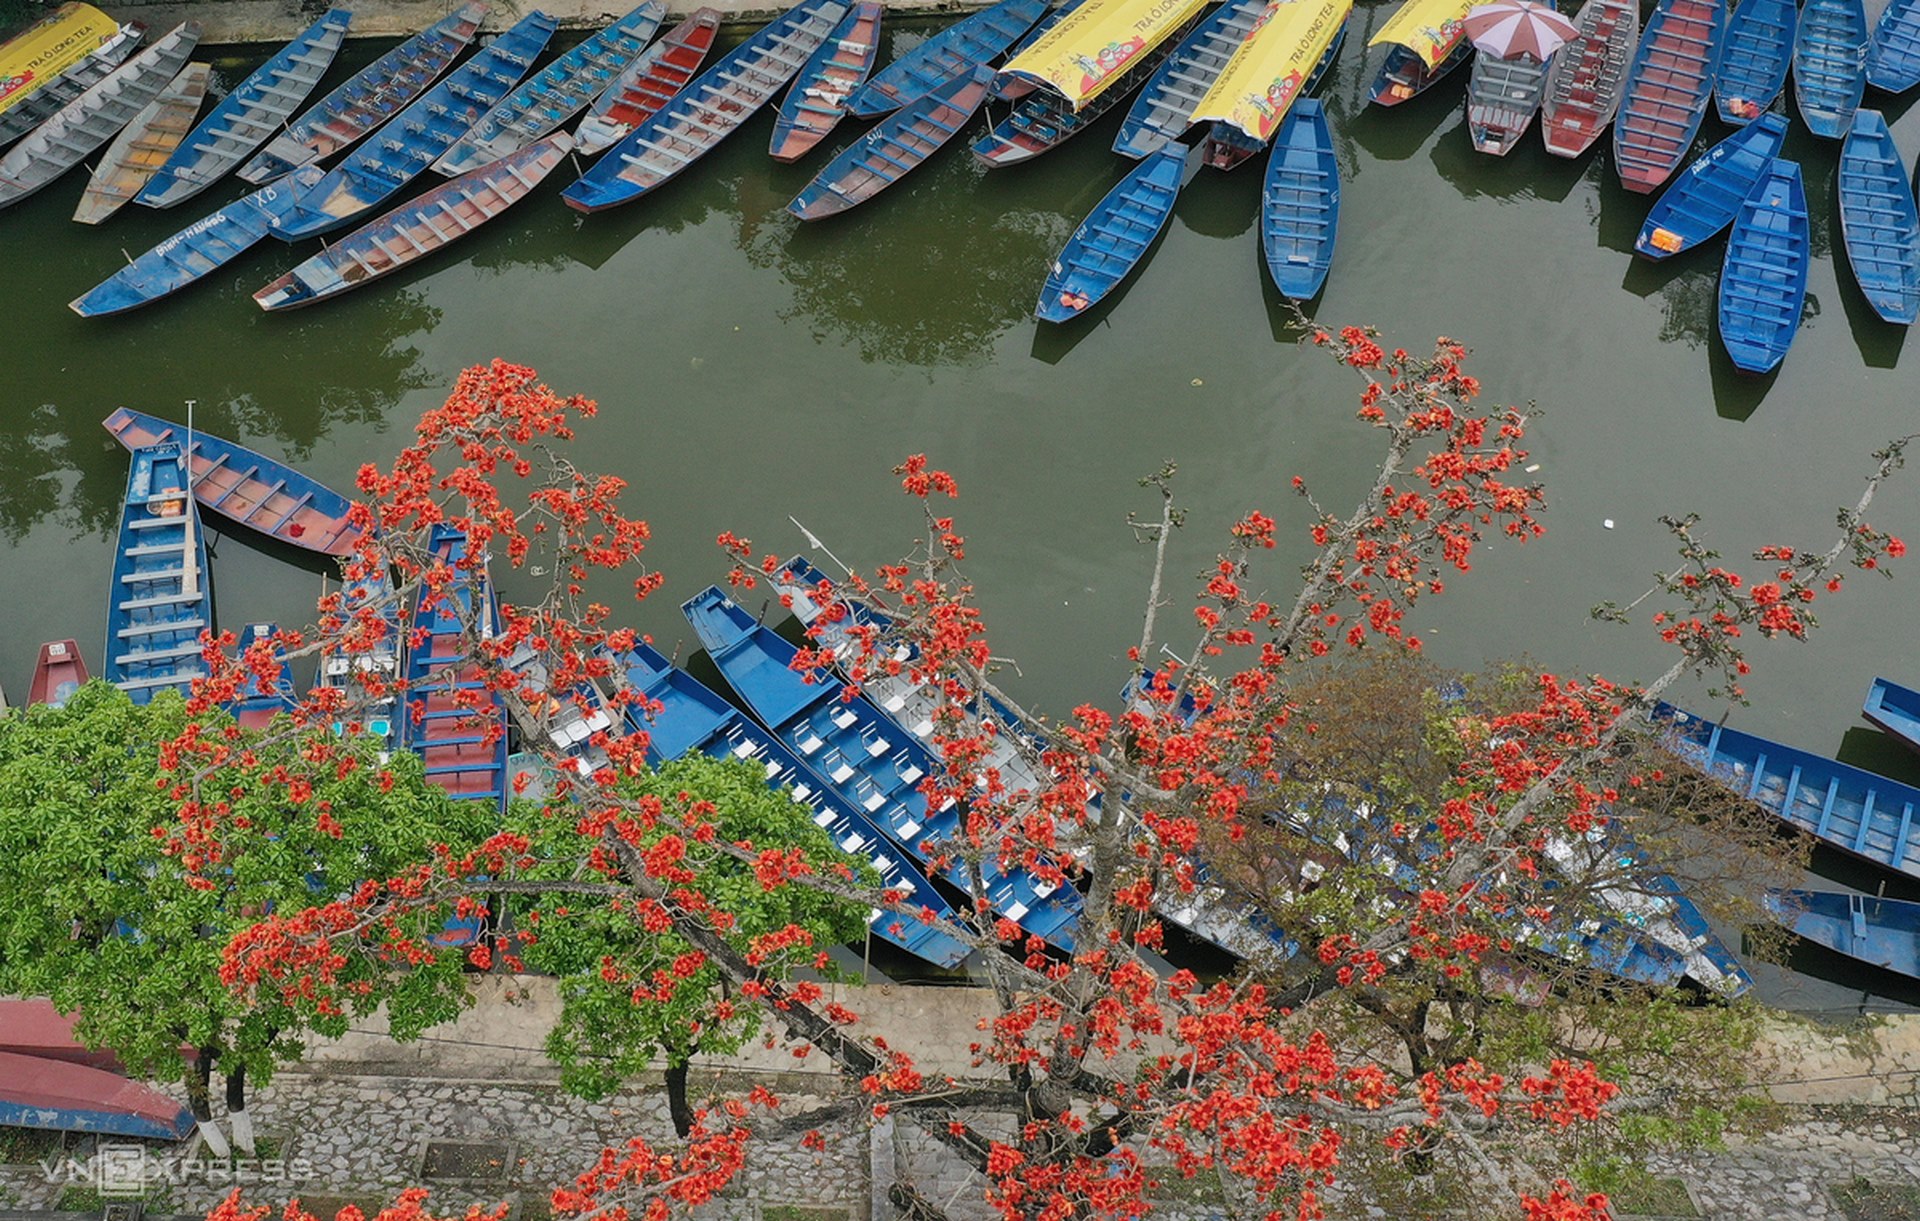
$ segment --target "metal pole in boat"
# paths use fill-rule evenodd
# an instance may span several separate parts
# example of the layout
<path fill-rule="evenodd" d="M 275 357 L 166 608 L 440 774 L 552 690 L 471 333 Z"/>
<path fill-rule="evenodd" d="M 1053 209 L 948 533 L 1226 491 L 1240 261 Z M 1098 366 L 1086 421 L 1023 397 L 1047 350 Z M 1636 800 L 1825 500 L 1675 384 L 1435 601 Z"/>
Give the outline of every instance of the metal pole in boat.
<path fill-rule="evenodd" d="M 194 526 L 197 515 L 192 504 L 193 490 L 193 411 L 197 400 L 186 399 L 187 412 L 186 433 L 182 459 L 186 501 L 183 505 L 183 536 L 182 577 L 181 592 L 188 597 L 197 597 L 199 576 L 195 562 L 197 548 L 194 533 Z"/>
<path fill-rule="evenodd" d="M 816 550 L 825 555 L 837 565 L 849 576 L 855 575 L 853 570 L 827 547 L 817 536 L 790 514 L 789 519 L 804 535 L 810 548 Z"/>

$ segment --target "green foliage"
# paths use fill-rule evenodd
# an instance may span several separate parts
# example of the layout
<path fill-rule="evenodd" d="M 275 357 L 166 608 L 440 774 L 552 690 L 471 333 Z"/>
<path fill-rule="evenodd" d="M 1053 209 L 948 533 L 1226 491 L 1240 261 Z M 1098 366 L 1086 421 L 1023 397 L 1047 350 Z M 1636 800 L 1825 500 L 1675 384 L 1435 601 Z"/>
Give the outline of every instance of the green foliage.
<path fill-rule="evenodd" d="M 546 1045 L 548 1053 L 561 1067 L 564 1088 L 585 1098 L 607 1097 L 661 1054 L 677 1065 L 696 1053 L 724 1054 L 737 1050 L 759 1031 L 759 1007 L 724 995 L 722 973 L 709 962 L 693 967 L 692 946 L 674 932 L 649 932 L 631 906 L 569 898 L 563 902 L 521 903 L 523 925 L 538 930 L 523 956 L 530 969 L 559 976 L 564 1010 Z M 623 797 L 661 802 L 662 817 L 642 842 L 647 847 L 684 831 L 678 816 L 694 802 L 711 804 L 705 813 L 724 842 L 803 850 L 818 872 L 843 864 L 864 885 L 878 886 L 880 877 L 865 858 L 845 854 L 811 821 L 809 808 L 766 785 L 763 769 L 750 762 L 698 755 L 678 760 L 622 781 Z M 699 898 L 731 917 L 732 925 L 719 931 L 744 954 L 756 938 L 796 925 L 812 933 L 812 953 L 866 934 L 866 909 L 811 888 L 788 885 L 765 889 L 749 865 L 689 838 L 688 856 L 698 858 Z M 542 821 L 537 811 L 516 803 L 516 817 L 535 838 L 535 855 L 548 856 L 551 864 L 528 875 L 556 879 L 575 876 L 580 864 L 560 854 L 573 830 Z M 764 969 L 769 978 L 784 978 L 796 965 L 789 954 L 769 956 Z M 636 987 L 657 994 L 636 1000 Z M 663 984 L 672 995 L 657 999 Z"/>
<path fill-rule="evenodd" d="M 1608 1196 L 1613 1214 L 1671 1217 L 1690 1217 L 1699 1215 L 1681 1179 L 1655 1176 L 1640 1166 L 1624 1159 L 1608 1157 L 1581 1158 L 1574 1164 L 1572 1178 L 1583 1190 L 1601 1192 Z"/>
<path fill-rule="evenodd" d="M 452 801 L 425 780 L 416 759 L 398 756 L 382 766 L 369 743 L 359 747 L 351 769 L 320 782 L 300 801 L 280 785 L 245 784 L 219 770 L 201 780 L 200 797 L 228 806 L 219 860 L 202 868 L 206 888 L 188 886 L 186 865 L 163 851 L 155 831 L 176 821 L 178 805 L 159 769 L 159 746 L 184 728 L 184 704 L 170 693 L 143 707 L 103 682 L 94 682 L 60 709 L 37 706 L 0 724 L 0 993 L 49 996 L 62 1012 L 78 1012 L 77 1034 L 92 1047 L 111 1047 L 135 1077 L 182 1079 L 181 1046 L 216 1049 L 221 1072 L 244 1066 L 256 1083 L 265 1083 L 276 1063 L 298 1056 L 302 1029 L 338 1035 L 348 1018 L 295 993 L 246 1000 L 221 979 L 222 951 L 230 939 L 270 911 L 284 916 L 332 900 L 336 892 L 360 879 L 392 876 L 431 856 L 434 844 L 474 842 L 490 832 L 490 811 Z M 453 1016 L 463 999 L 457 959 L 402 972 L 368 959 L 348 969 L 364 1008 L 386 1000 L 402 1037 Z M 419 932 L 428 932 L 444 917 L 421 913 Z M 321 826 L 323 811 L 337 824 L 338 835 Z M 258 749 L 296 751 L 298 742 Z"/>

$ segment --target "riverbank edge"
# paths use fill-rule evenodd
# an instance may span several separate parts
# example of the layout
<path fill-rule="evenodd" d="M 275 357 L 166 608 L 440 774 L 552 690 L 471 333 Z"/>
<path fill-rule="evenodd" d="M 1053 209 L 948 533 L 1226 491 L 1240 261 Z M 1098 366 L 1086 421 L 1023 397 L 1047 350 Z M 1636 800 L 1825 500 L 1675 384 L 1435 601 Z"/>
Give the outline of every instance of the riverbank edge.
<path fill-rule="evenodd" d="M 285 0 L 229 0 L 186 2 L 167 0 L 159 3 L 112 4 L 101 6 L 120 21 L 140 20 L 153 32 L 163 31 L 189 18 L 202 27 L 201 48 L 285 42 L 310 26 L 321 10 Z M 349 39 L 391 38 L 413 35 L 451 11 L 445 0 L 337 0 L 353 11 Z M 542 0 L 538 3 L 503 1 L 492 5 L 482 31 L 499 32 L 536 7 L 556 18 L 562 30 L 591 30 L 603 27 L 632 9 L 629 3 L 608 4 L 605 0 Z M 711 0 L 728 25 L 760 24 L 784 11 L 789 6 L 760 0 Z M 986 0 L 887 0 L 887 12 L 923 16 L 974 12 L 989 6 Z M 673 0 L 664 26 L 680 19 L 699 4 Z"/>

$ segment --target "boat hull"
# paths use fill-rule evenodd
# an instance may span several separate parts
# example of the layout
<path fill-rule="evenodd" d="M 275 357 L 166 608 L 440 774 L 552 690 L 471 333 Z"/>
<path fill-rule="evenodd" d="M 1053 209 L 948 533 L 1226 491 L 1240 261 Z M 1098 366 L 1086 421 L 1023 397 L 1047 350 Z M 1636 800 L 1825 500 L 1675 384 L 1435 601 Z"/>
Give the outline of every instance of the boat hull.
<path fill-rule="evenodd" d="M 1231 0 L 1204 18 L 1146 81 L 1130 108 L 1115 139 L 1113 151 L 1136 160 L 1152 155 L 1192 126 L 1192 111 L 1210 90 L 1246 36 L 1254 30 L 1267 6 L 1265 0 Z"/>
<path fill-rule="evenodd" d="M 1340 194 L 1339 167 L 1323 105 L 1313 98 L 1297 103 L 1284 122 L 1274 142 L 1263 189 L 1262 222 L 1263 255 L 1272 281 L 1283 296 L 1300 302 L 1318 296 L 1329 272 L 1337 240 Z"/>
<path fill-rule="evenodd" d="M 1463 39 L 1439 63 L 1430 67 L 1411 49 L 1398 45 L 1393 46 L 1369 90 L 1370 104 L 1388 107 L 1399 105 L 1427 91 L 1467 62 L 1473 53 L 1472 45 Z"/>
<path fill-rule="evenodd" d="M 926 40 L 875 74 L 847 103 L 848 114 L 865 119 L 877 118 L 958 78 L 971 76 L 975 68 L 999 58 L 1044 15 L 1048 7 L 1046 0 L 1002 0 L 993 7 L 964 18 Z"/>
<path fill-rule="evenodd" d="M 1724 43 L 1727 15 L 1723 0 L 1660 0 L 1631 63 L 1614 124 L 1615 165 L 1622 185 L 1634 192 L 1650 193 L 1666 182 L 1686 157 L 1705 114 Z"/>
<path fill-rule="evenodd" d="M 1544 86 L 1541 111 L 1541 131 L 1546 150 L 1553 155 L 1570 158 L 1584 154 L 1612 122 L 1620 102 L 1627 69 L 1639 40 L 1639 9 L 1636 0 L 1588 0 L 1576 17 L 1577 38 L 1555 55 Z"/>
<path fill-rule="evenodd" d="M 1765 903 L 1770 916 L 1803 939 L 1863 963 L 1911 978 L 1920 978 L 1920 903 L 1842 892 L 1791 890 L 1770 892 Z"/>
<path fill-rule="evenodd" d="M 1043 322 L 1065 323 L 1083 316 L 1138 269 L 1168 224 L 1185 175 L 1187 154 L 1183 145 L 1168 143 L 1152 156 L 1139 162 L 1090 212 L 1055 259 L 1041 291 L 1034 315 Z"/>
<path fill-rule="evenodd" d="M 1484 54 L 1476 56 L 1467 91 L 1466 114 L 1470 138 L 1476 151 L 1503 157 L 1519 144 L 1539 110 L 1552 57 L 1543 62 L 1526 55 L 1500 60 Z"/>
<path fill-rule="evenodd" d="M 793 163 L 819 144 L 846 115 L 846 103 L 867 81 L 877 55 L 883 8 L 873 0 L 857 2 L 796 78 L 778 107 L 775 127 L 769 146 L 770 157 L 783 163 Z"/>
<path fill-rule="evenodd" d="M 1886 92 L 1901 93 L 1920 84 L 1920 0 L 1891 0 L 1882 11 L 1874 29 L 1866 69 L 1867 82 Z"/>
<path fill-rule="evenodd" d="M 61 707 L 90 677 L 76 641 L 68 639 L 63 641 L 45 643 L 40 646 L 29 691 L 29 705 L 42 704 Z"/>
<path fill-rule="evenodd" d="M 1862 109 L 1854 113 L 1837 168 L 1837 197 L 1845 250 L 1857 283 L 1876 313 L 1886 322 L 1908 326 L 1920 318 L 1920 218 L 1908 171 L 1883 117 L 1878 111 Z"/>
<path fill-rule="evenodd" d="M 788 206 L 788 211 L 805 222 L 847 211 L 873 198 L 925 162 L 964 128 L 986 99 L 992 76 L 984 67 L 970 77 L 954 79 L 928 95 L 892 112 L 865 136 L 834 159 Z"/>
<path fill-rule="evenodd" d="M 1800 17 L 1792 68 L 1796 105 L 1809 130 L 1821 138 L 1838 140 L 1845 136 L 1864 94 L 1869 41 L 1867 20 L 1862 0 L 1808 0 Z"/>
<path fill-rule="evenodd" d="M 1798 12 L 1792 0 L 1747 0 L 1735 9 L 1729 21 L 1725 49 L 1715 82 L 1714 101 L 1720 120 L 1734 126 L 1745 125 L 1767 111 L 1785 88 L 1798 32 Z"/>
<path fill-rule="evenodd" d="M 85 1065 L 0 1050 L 0 1125 L 169 1141 L 182 1140 L 195 1126 L 190 1109 L 155 1090 L 112 1073 Z"/>
<path fill-rule="evenodd" d="M 596 98 L 575 132 L 575 151 L 582 155 L 595 155 L 616 143 L 673 98 L 697 74 L 717 34 L 721 14 L 711 7 L 702 7 L 646 49 Z"/>
<path fill-rule="evenodd" d="M 1650 211 L 1634 246 L 1638 255 L 1658 262 L 1703 244 L 1730 227 L 1748 195 L 1782 149 L 1788 125 L 1784 115 L 1769 114 L 1715 145 L 1669 185 Z"/>
<path fill-rule="evenodd" d="M 1810 232 L 1804 191 L 1797 163 L 1776 159 L 1742 204 L 1729 238 L 1720 281 L 1718 313 L 1722 342 L 1737 368 L 1748 373 L 1769 373 L 1780 365 L 1799 327 L 1805 299 L 1810 259 Z"/>
<path fill-rule="evenodd" d="M 180 445 L 164 442 L 132 451 L 108 596 L 104 678 L 125 690 L 134 703 L 148 704 L 159 691 L 172 689 L 183 696 L 190 694 L 191 683 L 209 673 L 202 655 L 202 636 L 213 629 L 204 533 L 191 495 Z"/>
<path fill-rule="evenodd" d="M 189 63 L 150 104 L 121 131 L 101 157 L 72 218 L 80 224 L 99 224 L 135 198 L 186 137 L 205 94 L 211 67 L 204 63 Z"/>

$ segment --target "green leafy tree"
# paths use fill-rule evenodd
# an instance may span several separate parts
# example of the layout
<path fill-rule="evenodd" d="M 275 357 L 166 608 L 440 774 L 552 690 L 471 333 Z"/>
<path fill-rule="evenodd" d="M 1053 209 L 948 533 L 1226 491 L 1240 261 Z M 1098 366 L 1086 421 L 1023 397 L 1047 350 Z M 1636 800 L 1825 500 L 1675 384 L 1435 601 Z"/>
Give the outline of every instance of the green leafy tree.
<path fill-rule="evenodd" d="M 317 907 L 366 877 L 388 878 L 491 832 L 489 811 L 453 801 L 429 783 L 412 755 L 382 761 L 369 743 L 352 744 L 333 770 L 290 785 L 263 785 L 218 767 L 201 778 L 194 793 L 162 774 L 162 747 L 186 729 L 185 705 L 170 692 L 141 707 L 116 688 L 95 681 L 59 709 L 37 706 L 0 720 L 0 993 L 48 996 L 61 1012 L 78 1014 L 76 1033 L 88 1046 L 110 1048 L 134 1077 L 185 1083 L 194 1113 L 216 1154 L 226 1145 L 212 1118 L 210 1080 L 222 1073 L 237 1144 L 250 1151 L 253 1137 L 244 1111 L 245 1081 L 266 1082 L 276 1065 L 299 1057 L 302 1033 L 344 1034 L 350 1013 L 385 1004 L 396 1035 L 405 1038 L 455 1015 L 463 1001 L 460 954 L 431 951 L 446 914 L 426 909 L 403 917 L 422 953 L 403 965 L 393 954 L 361 956 L 343 966 L 351 986 L 327 999 L 288 988 L 238 990 L 224 955 L 230 939 L 268 914 L 291 915 Z M 233 832 L 200 860 L 191 848 L 169 854 L 155 830 L 176 822 L 183 799 L 219 805 Z M 242 739 L 224 718 L 203 732 L 231 739 L 233 766 L 300 750 L 297 734 Z"/>
<path fill-rule="evenodd" d="M 649 904 L 613 894 L 601 902 L 571 892 L 563 900 L 537 894 L 542 878 L 560 882 L 590 875 L 590 863 L 562 854 L 523 874 L 535 894 L 520 898 L 520 924 L 531 933 L 521 956 L 530 969 L 559 976 L 564 1008 L 546 1043 L 549 1056 L 561 1066 L 564 1086 L 581 1097 L 604 1098 L 658 1059 L 665 1059 L 670 1112 L 682 1137 L 695 1121 L 686 1083 L 692 1056 L 735 1052 L 759 1032 L 762 1008 L 735 988 L 716 964 L 675 931 L 672 920 Z M 825 949 L 866 935 L 866 907 L 814 887 L 784 885 L 791 867 L 840 872 L 843 881 L 873 888 L 880 879 L 868 860 L 842 852 L 812 820 L 810 808 L 766 784 L 763 770 L 753 763 L 695 755 L 622 779 L 619 794 L 645 815 L 622 832 L 637 850 L 661 862 L 682 853 L 689 878 L 674 898 L 680 907 L 709 912 L 728 941 L 770 979 L 789 979 L 796 970 L 832 978 Z M 548 822 L 531 803 L 516 803 L 515 813 L 529 825 L 534 857 L 559 844 L 576 853 L 580 840 L 573 827 Z M 754 864 L 708 847 L 718 839 L 761 853 Z M 818 984 L 803 980 L 794 990 L 810 999 L 819 996 Z M 705 842 L 689 828 L 710 825 L 718 832 Z"/>

